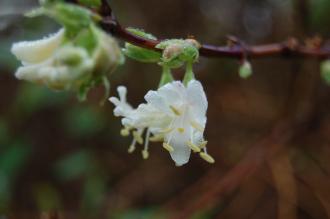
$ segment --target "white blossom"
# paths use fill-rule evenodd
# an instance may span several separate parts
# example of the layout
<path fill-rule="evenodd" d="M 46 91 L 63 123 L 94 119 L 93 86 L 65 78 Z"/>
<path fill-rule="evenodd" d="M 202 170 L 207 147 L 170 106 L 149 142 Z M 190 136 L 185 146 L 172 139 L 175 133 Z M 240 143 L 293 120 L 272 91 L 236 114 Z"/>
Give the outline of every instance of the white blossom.
<path fill-rule="evenodd" d="M 202 86 L 200 82 L 196 80 L 191 80 L 186 87 L 179 81 L 172 82 L 163 86 L 156 91 L 150 91 L 146 94 L 145 99 L 147 103 L 139 105 L 138 109 L 123 110 L 125 105 L 123 100 L 120 105 L 117 99 L 111 98 L 112 103 L 116 102 L 115 115 L 124 117 L 122 124 L 132 130 L 137 130 L 133 133 L 134 139 L 131 147 L 132 151 L 137 142 L 142 144 L 143 140 L 141 136 L 146 129 L 147 134 L 145 144 L 144 152 L 148 151 L 148 145 L 149 141 L 163 141 L 163 147 L 169 152 L 171 157 L 178 167 L 185 164 L 189 161 L 191 151 L 199 153 L 202 158 L 211 163 L 214 162 L 213 158 L 207 153 L 206 148 L 207 143 L 204 139 L 203 135 L 207 119 L 206 114 L 208 104 L 206 96 Z M 117 112 L 121 104 L 120 111 L 130 112 L 118 114 Z"/>
<path fill-rule="evenodd" d="M 83 39 L 86 41 L 95 41 L 94 48 L 85 48 L 84 46 L 76 44 L 75 39 L 68 39 L 65 34 L 65 30 L 61 29 L 56 33 L 46 38 L 40 40 L 15 43 L 12 47 L 11 52 L 21 61 L 22 66 L 18 68 L 15 74 L 17 78 L 45 85 L 56 90 L 73 89 L 78 90 L 81 85 L 85 84 L 98 75 L 110 72 L 122 61 L 122 55 L 116 41 L 112 37 L 107 35 L 100 30 L 91 27 L 90 29 L 81 32 L 82 35 L 88 33 L 89 38 Z M 78 33 L 77 37 L 81 36 Z"/>

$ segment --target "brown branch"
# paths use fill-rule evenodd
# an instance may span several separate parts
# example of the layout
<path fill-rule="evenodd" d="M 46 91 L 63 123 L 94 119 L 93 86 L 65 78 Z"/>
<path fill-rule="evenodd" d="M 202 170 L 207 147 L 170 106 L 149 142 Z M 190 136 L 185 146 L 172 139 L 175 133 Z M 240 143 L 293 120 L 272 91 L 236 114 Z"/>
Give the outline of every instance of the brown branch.
<path fill-rule="evenodd" d="M 242 58 L 246 57 L 250 58 L 271 57 L 277 56 L 288 57 L 309 57 L 321 59 L 325 59 L 330 57 L 330 48 L 327 46 L 322 47 L 318 46 L 311 47 L 310 45 L 299 45 L 296 40 L 289 39 L 289 40 L 279 43 L 252 46 L 237 44 L 225 46 L 218 46 L 203 44 L 200 50 L 201 56 L 208 57 L 215 57 Z M 159 40 L 153 40 L 142 38 L 131 33 L 121 26 L 119 22 L 117 21 L 107 0 L 102 0 L 102 5 L 99 11 L 100 14 L 103 18 L 100 25 L 104 30 L 114 36 L 137 46 L 153 50 L 162 51 L 154 47 L 162 41 Z M 77 0 L 66 0 L 72 3 L 77 3 Z"/>

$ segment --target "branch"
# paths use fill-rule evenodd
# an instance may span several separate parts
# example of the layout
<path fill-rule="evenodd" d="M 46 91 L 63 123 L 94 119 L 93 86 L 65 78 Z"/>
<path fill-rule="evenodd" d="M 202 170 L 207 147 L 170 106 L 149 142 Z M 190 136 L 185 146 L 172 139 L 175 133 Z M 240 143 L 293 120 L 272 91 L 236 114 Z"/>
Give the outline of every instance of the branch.
<path fill-rule="evenodd" d="M 217 57 L 240 58 L 248 57 L 249 58 L 272 57 L 276 56 L 289 57 L 309 57 L 321 59 L 325 59 L 330 57 L 330 47 L 327 46 L 321 47 L 321 42 L 315 39 L 315 43 L 304 45 L 300 45 L 296 39 L 292 38 L 288 40 L 280 43 L 269 44 L 254 46 L 244 45 L 241 43 L 234 42 L 229 39 L 231 45 L 225 46 L 217 46 L 204 44 L 200 49 L 201 56 L 208 57 Z M 150 40 L 134 35 L 121 26 L 119 22 L 116 19 L 107 0 L 102 0 L 102 5 L 100 11 L 100 13 L 103 18 L 100 24 L 103 29 L 114 36 L 132 44 L 148 49 L 159 51 L 162 51 L 154 47 L 162 41 L 158 40 Z"/>

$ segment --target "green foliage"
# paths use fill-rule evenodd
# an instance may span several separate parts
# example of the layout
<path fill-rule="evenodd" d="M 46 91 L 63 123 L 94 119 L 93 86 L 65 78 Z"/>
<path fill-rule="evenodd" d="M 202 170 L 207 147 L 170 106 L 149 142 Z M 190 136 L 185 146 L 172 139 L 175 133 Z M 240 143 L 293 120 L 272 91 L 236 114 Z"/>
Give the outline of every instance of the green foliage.
<path fill-rule="evenodd" d="M 106 184 L 106 179 L 100 176 L 95 176 L 95 175 L 87 178 L 84 184 L 83 191 L 82 209 L 88 210 L 86 209 L 94 210 L 100 208 L 105 198 Z"/>
<path fill-rule="evenodd" d="M 0 160 L 0 168 L 1 172 L 11 178 L 15 177 L 18 173 L 20 169 L 25 162 L 30 152 L 28 146 L 19 142 L 18 142 L 14 144 L 13 144 L 4 151 L 1 153 Z"/>
<path fill-rule="evenodd" d="M 128 57 L 137 61 L 147 63 L 156 63 L 160 61 L 161 57 L 161 53 L 151 50 L 146 49 L 133 45 L 129 43 L 125 43 L 125 48 L 123 49 L 123 53 Z M 151 34 L 144 32 L 143 30 L 131 28 L 127 28 L 128 31 L 135 35 L 146 39 L 156 40 L 158 39 Z"/>
<path fill-rule="evenodd" d="M 322 63 L 321 64 L 321 75 L 325 82 L 330 86 L 330 60 L 327 60 Z"/>
<path fill-rule="evenodd" d="M 317 30 L 317 32 L 322 32 L 320 33 L 326 34 L 330 32 L 329 24 L 330 20 L 329 14 L 330 8 L 330 1 L 328 0 L 311 0 L 313 1 L 308 1 L 309 3 L 310 19 L 313 29 Z"/>
<path fill-rule="evenodd" d="M 34 84 L 25 83 L 20 87 L 19 94 L 17 95 L 16 102 L 16 110 L 19 109 L 20 113 L 24 113 L 28 115 L 32 113 L 42 109 L 46 107 L 59 106 L 63 104 L 67 100 L 68 94 L 64 93 L 55 93 L 51 91 L 45 87 L 39 86 L 34 85 Z"/>
<path fill-rule="evenodd" d="M 93 159 L 89 151 L 85 150 L 81 150 L 64 158 L 57 163 L 56 162 L 55 167 L 56 175 L 63 181 L 68 181 L 87 176 L 89 173 L 93 171 L 94 167 L 93 163 Z"/>
<path fill-rule="evenodd" d="M 86 6 L 91 7 L 97 7 L 101 6 L 101 0 L 79 0 L 79 3 Z"/>
<path fill-rule="evenodd" d="M 88 28 L 89 26 L 92 22 L 92 15 L 90 11 L 82 7 L 70 4 L 62 3 L 57 3 L 48 8 L 47 9 L 47 15 L 48 15 L 54 19 L 66 28 L 67 32 L 70 36 L 77 34 L 80 30 L 84 28 Z"/>
<path fill-rule="evenodd" d="M 73 136 L 79 138 L 85 137 L 89 137 L 93 135 L 101 130 L 105 127 L 106 122 L 102 116 L 103 115 L 99 113 L 91 108 L 86 107 L 79 107 L 77 106 L 67 111 L 67 112 L 64 118 L 66 123 L 65 126 L 68 132 Z"/>
<path fill-rule="evenodd" d="M 8 125 L 4 119 L 0 118 L 0 151 L 3 145 L 4 146 L 7 142 L 9 139 L 9 134 Z"/>
<path fill-rule="evenodd" d="M 88 54 L 92 54 L 92 53 L 98 44 L 98 41 L 97 36 L 94 29 L 95 28 L 93 25 L 89 25 L 88 27 L 81 30 L 75 38 L 74 40 L 74 44 L 75 46 L 84 48 L 90 53 Z"/>

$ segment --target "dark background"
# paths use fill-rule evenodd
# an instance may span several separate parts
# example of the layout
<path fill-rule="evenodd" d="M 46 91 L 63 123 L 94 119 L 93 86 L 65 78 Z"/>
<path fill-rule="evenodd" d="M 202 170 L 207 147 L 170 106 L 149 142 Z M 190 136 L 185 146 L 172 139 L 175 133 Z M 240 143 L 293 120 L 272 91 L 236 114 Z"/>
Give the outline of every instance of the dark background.
<path fill-rule="evenodd" d="M 34 0 L 0 0 L 0 214 L 0 218 L 110 218 L 127 219 L 150 218 L 220 218 L 241 219 L 245 218 L 316 219 L 330 218 L 330 94 L 330 89 L 320 78 L 318 60 L 280 57 L 251 60 L 254 75 L 246 81 L 238 77 L 238 60 L 222 58 L 202 59 L 195 67 L 196 76 L 204 85 L 209 100 L 208 121 L 206 132 L 209 153 L 216 159 L 216 165 L 210 165 L 194 154 L 187 165 L 178 168 L 159 144 L 151 144 L 150 159 L 145 162 L 138 151 L 132 155 L 126 153 L 131 139 L 120 137 L 120 120 L 112 115 L 113 106 L 108 102 L 102 107 L 98 104 L 103 94 L 102 88 L 93 89 L 85 103 L 79 103 L 72 92 L 54 92 L 40 86 L 16 79 L 13 74 L 19 63 L 9 51 L 12 42 L 37 39 L 60 28 L 54 22 L 46 18 L 24 18 L 22 14 L 38 4 Z M 142 28 L 163 39 L 193 36 L 201 42 L 219 45 L 225 45 L 227 35 L 235 35 L 250 45 L 283 41 L 292 36 L 298 37 L 304 44 L 306 39 L 317 35 L 326 39 L 330 32 L 330 0 L 146 0 L 112 0 L 111 5 L 121 23 L 125 26 Z M 156 89 L 160 78 L 160 68 L 156 65 L 139 63 L 128 59 L 111 77 L 112 95 L 116 95 L 115 88 L 119 85 L 128 86 L 128 99 L 135 106 L 142 102 L 144 94 L 151 89 Z M 175 77 L 181 79 L 183 69 L 175 71 Z"/>

